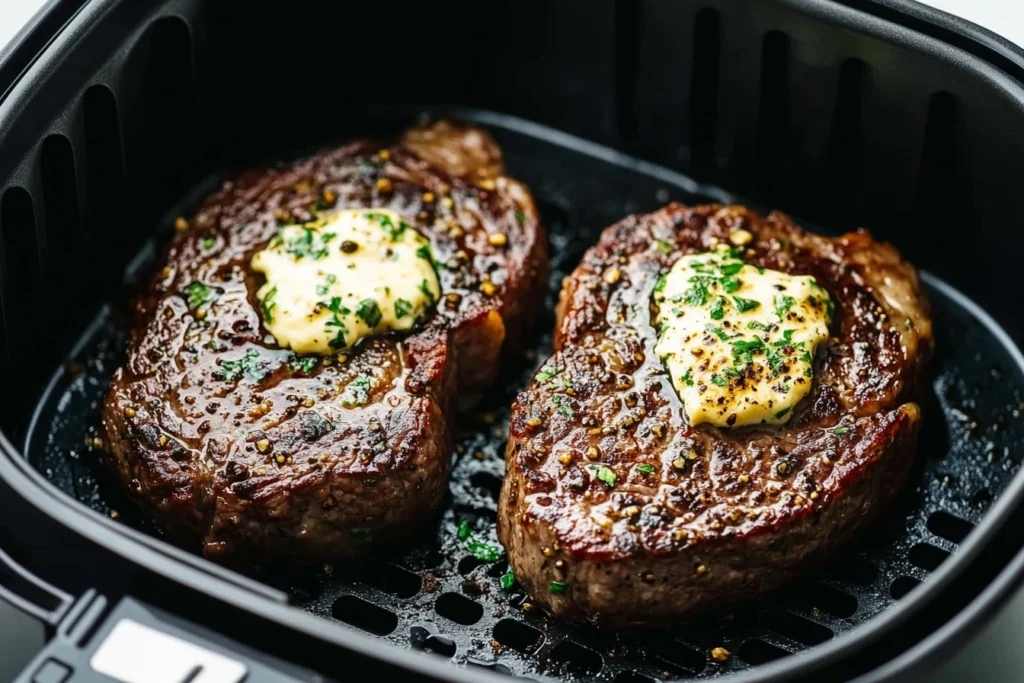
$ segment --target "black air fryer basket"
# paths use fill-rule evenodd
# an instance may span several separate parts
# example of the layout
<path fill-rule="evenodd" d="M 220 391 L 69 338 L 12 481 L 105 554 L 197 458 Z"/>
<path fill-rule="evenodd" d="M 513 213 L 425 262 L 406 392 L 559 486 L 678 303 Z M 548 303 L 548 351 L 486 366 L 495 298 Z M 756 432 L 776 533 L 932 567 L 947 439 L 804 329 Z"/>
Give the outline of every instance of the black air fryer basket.
<path fill-rule="evenodd" d="M 238 0 L 52 1 L 0 59 L 0 596 L 47 624 L 48 643 L 23 680 L 109 681 L 93 669 L 141 653 L 150 666 L 181 668 L 183 681 L 286 680 L 498 680 L 496 673 L 545 680 L 641 681 L 729 676 L 738 681 L 878 679 L 916 673 L 963 640 L 1017 586 L 1024 560 L 1021 460 L 1024 455 L 1024 320 L 1019 315 L 1018 255 L 1024 252 L 1024 53 L 974 26 L 901 0 L 641 0 L 414 3 L 257 3 Z M 510 173 L 533 188 L 552 241 L 553 269 L 547 313 L 525 362 L 505 369 L 500 389 L 461 427 L 448 503 L 412 546 L 350 566 L 242 572 L 218 566 L 165 540 L 97 465 L 98 405 L 123 349 L 132 284 L 150 272 L 172 225 L 233 169 L 288 158 L 359 135 L 392 136 L 422 113 L 453 115 L 487 125 L 506 152 Z M 493 543 L 508 404 L 549 351 L 553 292 L 603 227 L 628 214 L 669 202 L 733 202 L 788 211 L 810 229 L 832 234 L 864 224 L 922 268 L 933 304 L 938 346 L 919 453 L 908 487 L 887 519 L 819 574 L 730 612 L 653 633 L 615 633 L 569 627 L 533 608 L 517 584 L 503 589 L 504 559 L 486 564 L 468 554 L 454 531 L 462 520 Z M 732 653 L 723 663 L 710 656 L 716 646 Z"/>

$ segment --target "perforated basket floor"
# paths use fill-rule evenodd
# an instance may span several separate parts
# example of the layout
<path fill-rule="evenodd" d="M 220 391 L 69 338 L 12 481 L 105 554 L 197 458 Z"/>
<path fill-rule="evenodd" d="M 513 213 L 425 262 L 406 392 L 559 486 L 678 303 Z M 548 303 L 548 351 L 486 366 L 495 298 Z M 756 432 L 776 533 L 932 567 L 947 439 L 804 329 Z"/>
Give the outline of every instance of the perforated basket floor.
<path fill-rule="evenodd" d="M 865 622 L 906 595 L 951 555 L 1016 472 L 1022 439 L 1022 373 L 1001 335 L 973 305 L 943 283 L 926 277 L 933 304 L 937 349 L 919 453 L 909 486 L 887 521 L 817 577 L 731 612 L 652 634 L 624 634 L 569 627 L 533 608 L 517 584 L 505 591 L 499 579 L 508 570 L 504 558 L 487 564 L 475 558 L 457 536 L 459 522 L 467 522 L 475 539 L 495 544 L 496 501 L 501 483 L 508 405 L 549 351 L 554 297 L 561 281 L 604 227 L 629 213 L 654 209 L 670 200 L 690 203 L 743 200 L 712 188 L 699 188 L 686 178 L 524 122 L 495 115 L 466 113 L 466 118 L 484 118 L 506 151 L 510 173 L 532 186 L 549 230 L 554 264 L 545 317 L 525 362 L 506 369 L 502 384 L 465 425 L 457 448 L 448 504 L 436 522 L 423 529 L 421 543 L 398 554 L 353 565 L 260 574 L 261 579 L 290 591 L 296 605 L 340 628 L 362 629 L 400 647 L 413 648 L 460 663 L 538 679 L 599 679 L 631 682 L 673 678 L 705 678 L 742 670 L 819 645 Z M 124 341 L 124 325 L 115 311 L 126 303 L 121 299 L 99 317 L 80 346 L 84 351 L 59 372 L 25 441 L 27 458 L 57 486 L 91 507 L 156 533 L 99 468 L 87 442 L 98 426 L 98 407 Z M 716 646 L 732 653 L 724 663 L 711 657 Z"/>

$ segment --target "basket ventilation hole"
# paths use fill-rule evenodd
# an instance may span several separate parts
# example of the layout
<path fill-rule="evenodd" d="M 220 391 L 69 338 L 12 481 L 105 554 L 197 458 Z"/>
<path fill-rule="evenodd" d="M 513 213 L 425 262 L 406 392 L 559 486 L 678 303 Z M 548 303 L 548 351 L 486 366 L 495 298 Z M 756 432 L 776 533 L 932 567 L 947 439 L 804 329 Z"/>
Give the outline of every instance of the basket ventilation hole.
<path fill-rule="evenodd" d="M 790 594 L 790 603 L 800 611 L 813 613 L 816 609 L 840 618 L 847 618 L 856 613 L 858 605 L 856 598 L 840 590 L 821 583 L 812 583 L 805 586 L 801 586 Z"/>
<path fill-rule="evenodd" d="M 479 621 L 483 614 L 483 608 L 479 603 L 456 593 L 445 593 L 438 598 L 435 604 L 435 611 L 440 615 L 462 625 L 471 625 Z"/>
<path fill-rule="evenodd" d="M 693 47 L 693 60 L 689 118 L 689 144 L 691 152 L 691 166 L 704 167 L 711 164 L 717 130 L 717 108 L 719 80 L 720 46 L 719 12 L 711 8 L 703 8 L 695 17 Z"/>
<path fill-rule="evenodd" d="M 986 488 L 980 488 L 971 498 L 972 505 L 982 509 L 987 508 L 991 503 L 994 497 L 991 491 Z"/>
<path fill-rule="evenodd" d="M 890 593 L 893 599 L 899 600 L 921 583 L 917 578 L 906 576 L 901 576 L 894 580 L 890 587 Z"/>
<path fill-rule="evenodd" d="M 765 621 L 767 628 L 794 641 L 809 646 L 818 645 L 831 639 L 834 634 L 829 628 L 794 614 L 783 611 L 774 611 L 766 615 Z"/>
<path fill-rule="evenodd" d="M 477 472 L 472 475 L 470 480 L 472 485 L 484 491 L 496 500 L 499 497 L 502 485 L 502 479 L 488 472 Z"/>
<path fill-rule="evenodd" d="M 835 566 L 829 568 L 827 575 L 832 578 L 860 586 L 871 586 L 877 579 L 879 571 L 876 565 L 862 557 L 852 556 L 835 563 Z"/>
<path fill-rule="evenodd" d="M 0 237 L 3 241 L 4 248 L 0 253 L 6 253 L 6 263 L 0 263 L 0 269 L 5 270 L 7 298 L 16 302 L 8 308 L 17 324 L 20 323 L 23 330 L 27 330 L 28 307 L 34 294 L 39 275 L 39 255 L 36 238 L 36 224 L 32 199 L 28 191 L 20 187 L 11 187 L 6 190 L 0 200 Z"/>
<path fill-rule="evenodd" d="M 79 225 L 79 211 L 73 151 L 69 140 L 64 135 L 49 135 L 43 142 L 41 153 L 41 172 L 43 196 L 43 212 L 47 238 L 47 274 L 55 291 L 61 291 L 72 272 L 72 266 L 81 262 L 81 245 Z"/>
<path fill-rule="evenodd" d="M 781 203 L 778 199 L 786 180 L 785 165 L 789 143 L 790 113 L 788 76 L 789 37 L 778 31 L 771 31 L 765 35 L 762 46 L 762 62 L 756 150 L 757 192 L 759 198 L 775 204 Z"/>
<path fill-rule="evenodd" d="M 395 595 L 401 598 L 408 598 L 417 594 L 421 586 L 421 580 L 417 575 L 388 563 L 367 562 L 360 567 L 357 575 L 359 580 L 384 592 Z"/>
<path fill-rule="evenodd" d="M 940 537 L 947 540 L 958 544 L 963 541 L 973 528 L 973 524 L 943 511 L 937 511 L 929 516 L 927 523 L 927 527 L 931 532 Z"/>
<path fill-rule="evenodd" d="M 410 642 L 413 648 L 434 653 L 448 657 L 454 656 L 457 650 L 456 643 L 451 639 L 445 636 L 438 634 L 433 627 L 415 626 L 410 629 Z"/>
<path fill-rule="evenodd" d="M 100 248 L 93 251 L 98 254 L 109 254 L 111 247 L 116 248 L 115 253 L 128 256 L 123 241 L 118 239 L 122 224 L 123 209 L 122 148 L 119 120 L 114 96 L 106 86 L 94 85 L 85 92 L 83 103 L 83 119 L 86 177 L 85 231 L 87 239 L 97 241 Z M 107 272 L 107 279 L 117 278 L 118 271 L 114 268 L 98 269 Z"/>
<path fill-rule="evenodd" d="M 824 186 L 825 210 L 839 217 L 847 209 L 859 179 L 862 141 L 861 126 L 865 65 L 861 60 L 851 59 L 844 62 L 840 70 L 838 89 L 826 151 L 826 162 L 824 174 Z"/>
<path fill-rule="evenodd" d="M 738 651 L 739 658 L 745 662 L 752 665 L 758 665 L 766 663 L 788 656 L 790 653 L 783 649 L 777 646 L 760 639 L 755 638 L 747 641 L 742 644 Z"/>
<path fill-rule="evenodd" d="M 375 635 L 384 636 L 391 634 L 398 626 L 398 617 L 390 611 L 352 595 L 343 595 L 332 604 L 332 615 L 337 619 L 343 622 Z"/>
<path fill-rule="evenodd" d="M 909 561 L 915 566 L 930 572 L 938 568 L 940 564 L 950 556 L 949 552 L 928 543 L 918 543 L 911 548 L 908 555 Z"/>
<path fill-rule="evenodd" d="M 537 650 L 543 641 L 543 633 L 521 622 L 511 619 L 503 619 L 496 624 L 493 630 L 493 638 L 503 645 L 522 653 L 531 654 Z"/>
<path fill-rule="evenodd" d="M 614 678 L 614 683 L 656 683 L 655 679 L 644 675 L 634 671 L 623 671 Z"/>
<path fill-rule="evenodd" d="M 706 656 L 701 652 L 675 641 L 656 644 L 651 649 L 657 660 L 675 674 L 681 676 L 697 675 L 703 671 L 706 666 Z"/>
<path fill-rule="evenodd" d="M 602 670 L 603 664 L 601 656 L 597 653 L 576 643 L 569 641 L 562 641 L 550 652 L 550 660 L 560 667 L 565 676 L 582 678 L 594 676 Z"/>

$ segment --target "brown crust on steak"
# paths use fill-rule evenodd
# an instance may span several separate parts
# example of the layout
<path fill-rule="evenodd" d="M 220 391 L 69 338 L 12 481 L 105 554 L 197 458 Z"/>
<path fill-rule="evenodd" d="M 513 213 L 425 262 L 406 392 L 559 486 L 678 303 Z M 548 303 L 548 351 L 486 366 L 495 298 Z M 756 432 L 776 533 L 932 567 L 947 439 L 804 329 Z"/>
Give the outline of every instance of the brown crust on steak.
<path fill-rule="evenodd" d="M 499 534 L 516 575 L 535 601 L 562 618 L 609 627 L 662 625 L 771 590 L 836 550 L 880 514 L 901 489 L 914 454 L 920 411 L 912 401 L 921 386 L 933 343 L 928 308 L 915 270 L 889 245 L 877 243 L 864 231 L 832 239 L 806 233 L 776 212 L 764 218 L 742 207 L 702 206 L 689 208 L 674 204 L 652 214 L 630 217 L 607 229 L 563 287 L 552 358 L 544 364 L 542 377 L 521 393 L 513 407 L 499 515 Z M 755 236 L 742 255 L 751 264 L 815 277 L 837 304 L 831 340 L 817 353 L 813 388 L 787 425 L 720 429 L 703 423 L 692 429 L 685 422 L 680 401 L 653 349 L 657 334 L 650 323 L 652 290 L 659 277 L 680 255 L 708 250 L 741 227 Z M 605 465 L 616 474 L 611 488 L 586 469 L 589 464 Z M 551 591 L 553 581 L 564 585 L 564 592 Z"/>
<path fill-rule="evenodd" d="M 103 411 L 110 448 L 108 463 L 165 528 L 201 540 L 207 556 L 338 558 L 362 554 L 388 540 L 408 534 L 434 513 L 446 488 L 455 407 L 468 407 L 499 374 L 501 350 L 520 348 L 547 278 L 546 243 L 529 190 L 504 175 L 500 151 L 485 130 L 441 121 L 405 133 L 419 154 L 400 143 L 384 148 L 369 141 L 357 141 L 278 169 L 245 172 L 208 198 L 168 248 L 165 265 L 135 302 L 133 331 L 124 365 L 116 372 Z M 279 216 L 308 221 L 316 203 L 334 208 L 392 208 L 431 240 L 443 296 L 430 320 L 409 335 L 385 335 L 358 345 L 344 362 L 324 361 L 307 373 L 290 366 L 291 352 L 278 347 L 262 326 L 255 294 L 264 280 L 249 268 L 250 258 L 276 234 Z M 230 382 L 215 378 L 218 368 L 255 349 L 266 376 Z M 220 292 L 203 320 L 189 310 L 181 291 L 197 280 Z M 370 378 L 366 400 L 344 407 L 358 381 Z M 488 235 L 500 232 L 508 236 L 505 246 L 490 244 Z"/>

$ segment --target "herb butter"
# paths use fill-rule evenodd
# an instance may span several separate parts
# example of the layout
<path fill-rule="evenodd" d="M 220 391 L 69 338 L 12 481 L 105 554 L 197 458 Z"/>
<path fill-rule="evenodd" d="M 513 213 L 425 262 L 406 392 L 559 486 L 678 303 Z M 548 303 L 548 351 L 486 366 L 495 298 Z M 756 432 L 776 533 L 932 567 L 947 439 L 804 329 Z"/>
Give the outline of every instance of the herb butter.
<path fill-rule="evenodd" d="M 665 365 L 691 425 L 706 422 L 723 428 L 757 424 L 784 424 L 790 419 L 794 407 L 810 390 L 813 377 L 813 360 L 817 346 L 828 338 L 834 303 L 812 276 L 793 275 L 750 265 L 739 259 L 740 249 L 723 249 L 713 252 L 682 256 L 656 283 L 653 294 L 658 334 L 655 350 Z"/>
<path fill-rule="evenodd" d="M 337 211 L 306 224 L 283 226 L 269 244 L 252 258 L 252 270 L 265 274 L 266 282 L 257 292 L 263 324 L 280 345 L 301 354 L 327 354 L 343 352 L 370 335 L 411 329 L 440 297 L 440 287 L 434 267 L 429 241 L 391 210 L 360 210 Z"/>

